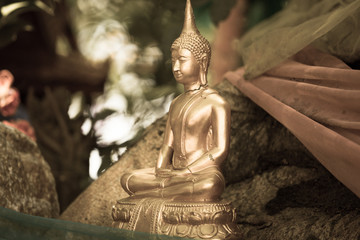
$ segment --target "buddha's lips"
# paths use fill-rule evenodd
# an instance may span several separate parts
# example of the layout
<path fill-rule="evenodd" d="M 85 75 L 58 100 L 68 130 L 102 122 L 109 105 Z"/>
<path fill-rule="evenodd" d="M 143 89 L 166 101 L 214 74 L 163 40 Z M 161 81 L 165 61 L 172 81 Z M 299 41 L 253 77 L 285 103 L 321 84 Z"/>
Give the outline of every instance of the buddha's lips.
<path fill-rule="evenodd" d="M 176 78 L 181 78 L 182 76 L 183 75 L 179 72 L 174 72 L 175 79 Z"/>

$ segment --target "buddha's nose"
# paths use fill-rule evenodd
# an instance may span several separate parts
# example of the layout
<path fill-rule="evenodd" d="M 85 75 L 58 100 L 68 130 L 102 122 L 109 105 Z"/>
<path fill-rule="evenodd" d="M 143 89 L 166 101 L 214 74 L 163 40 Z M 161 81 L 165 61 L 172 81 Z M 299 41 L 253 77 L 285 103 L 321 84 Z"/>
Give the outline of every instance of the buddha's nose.
<path fill-rule="evenodd" d="M 174 63 L 173 67 L 173 71 L 176 72 L 180 70 L 179 65 L 179 60 L 176 60 Z"/>

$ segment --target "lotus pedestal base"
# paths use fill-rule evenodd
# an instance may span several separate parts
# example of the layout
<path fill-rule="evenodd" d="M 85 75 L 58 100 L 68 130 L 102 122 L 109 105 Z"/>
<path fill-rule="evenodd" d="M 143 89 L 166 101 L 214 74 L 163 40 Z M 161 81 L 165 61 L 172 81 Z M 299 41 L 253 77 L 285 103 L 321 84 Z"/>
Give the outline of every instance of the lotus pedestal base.
<path fill-rule="evenodd" d="M 125 199 L 119 200 L 112 210 L 113 223 L 113 227 L 135 231 L 146 232 L 154 234 L 183 237 L 186 238 L 209 239 L 240 239 L 238 228 L 235 219 L 236 217 L 235 210 L 229 202 L 177 202 L 160 198 L 154 198 L 134 199 L 130 197 Z"/>

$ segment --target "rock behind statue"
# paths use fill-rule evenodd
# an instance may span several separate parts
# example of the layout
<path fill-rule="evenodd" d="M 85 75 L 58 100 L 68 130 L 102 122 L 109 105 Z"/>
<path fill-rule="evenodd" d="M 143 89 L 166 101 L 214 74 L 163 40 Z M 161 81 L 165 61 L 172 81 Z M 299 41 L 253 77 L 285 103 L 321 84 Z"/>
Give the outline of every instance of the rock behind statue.
<path fill-rule="evenodd" d="M 24 213 L 38 216 L 56 218 L 59 214 L 59 207 L 58 198 L 55 187 L 55 181 L 49 166 L 42 156 L 36 144 L 24 134 L 13 128 L 0 123 L 0 206 L 18 211 Z"/>

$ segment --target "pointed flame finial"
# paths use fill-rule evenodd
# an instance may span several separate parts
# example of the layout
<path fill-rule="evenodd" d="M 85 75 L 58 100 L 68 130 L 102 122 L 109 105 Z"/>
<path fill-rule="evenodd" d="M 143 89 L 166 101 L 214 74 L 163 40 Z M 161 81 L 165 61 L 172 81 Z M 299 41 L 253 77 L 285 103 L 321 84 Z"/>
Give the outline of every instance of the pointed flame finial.
<path fill-rule="evenodd" d="M 186 4 L 185 13 L 184 23 L 182 31 L 182 34 L 192 33 L 199 34 L 199 30 L 197 28 L 195 22 L 195 18 L 193 12 L 193 11 L 190 0 L 187 0 Z"/>
<path fill-rule="evenodd" d="M 210 44 L 200 33 L 195 23 L 195 19 L 192 8 L 190 0 L 187 0 L 186 5 L 185 12 L 185 16 L 183 28 L 181 33 L 179 37 L 172 43 L 171 49 L 182 48 L 189 50 L 194 56 L 199 63 L 201 63 L 204 53 L 207 57 L 207 66 L 209 65 L 211 56 L 211 48 Z"/>

